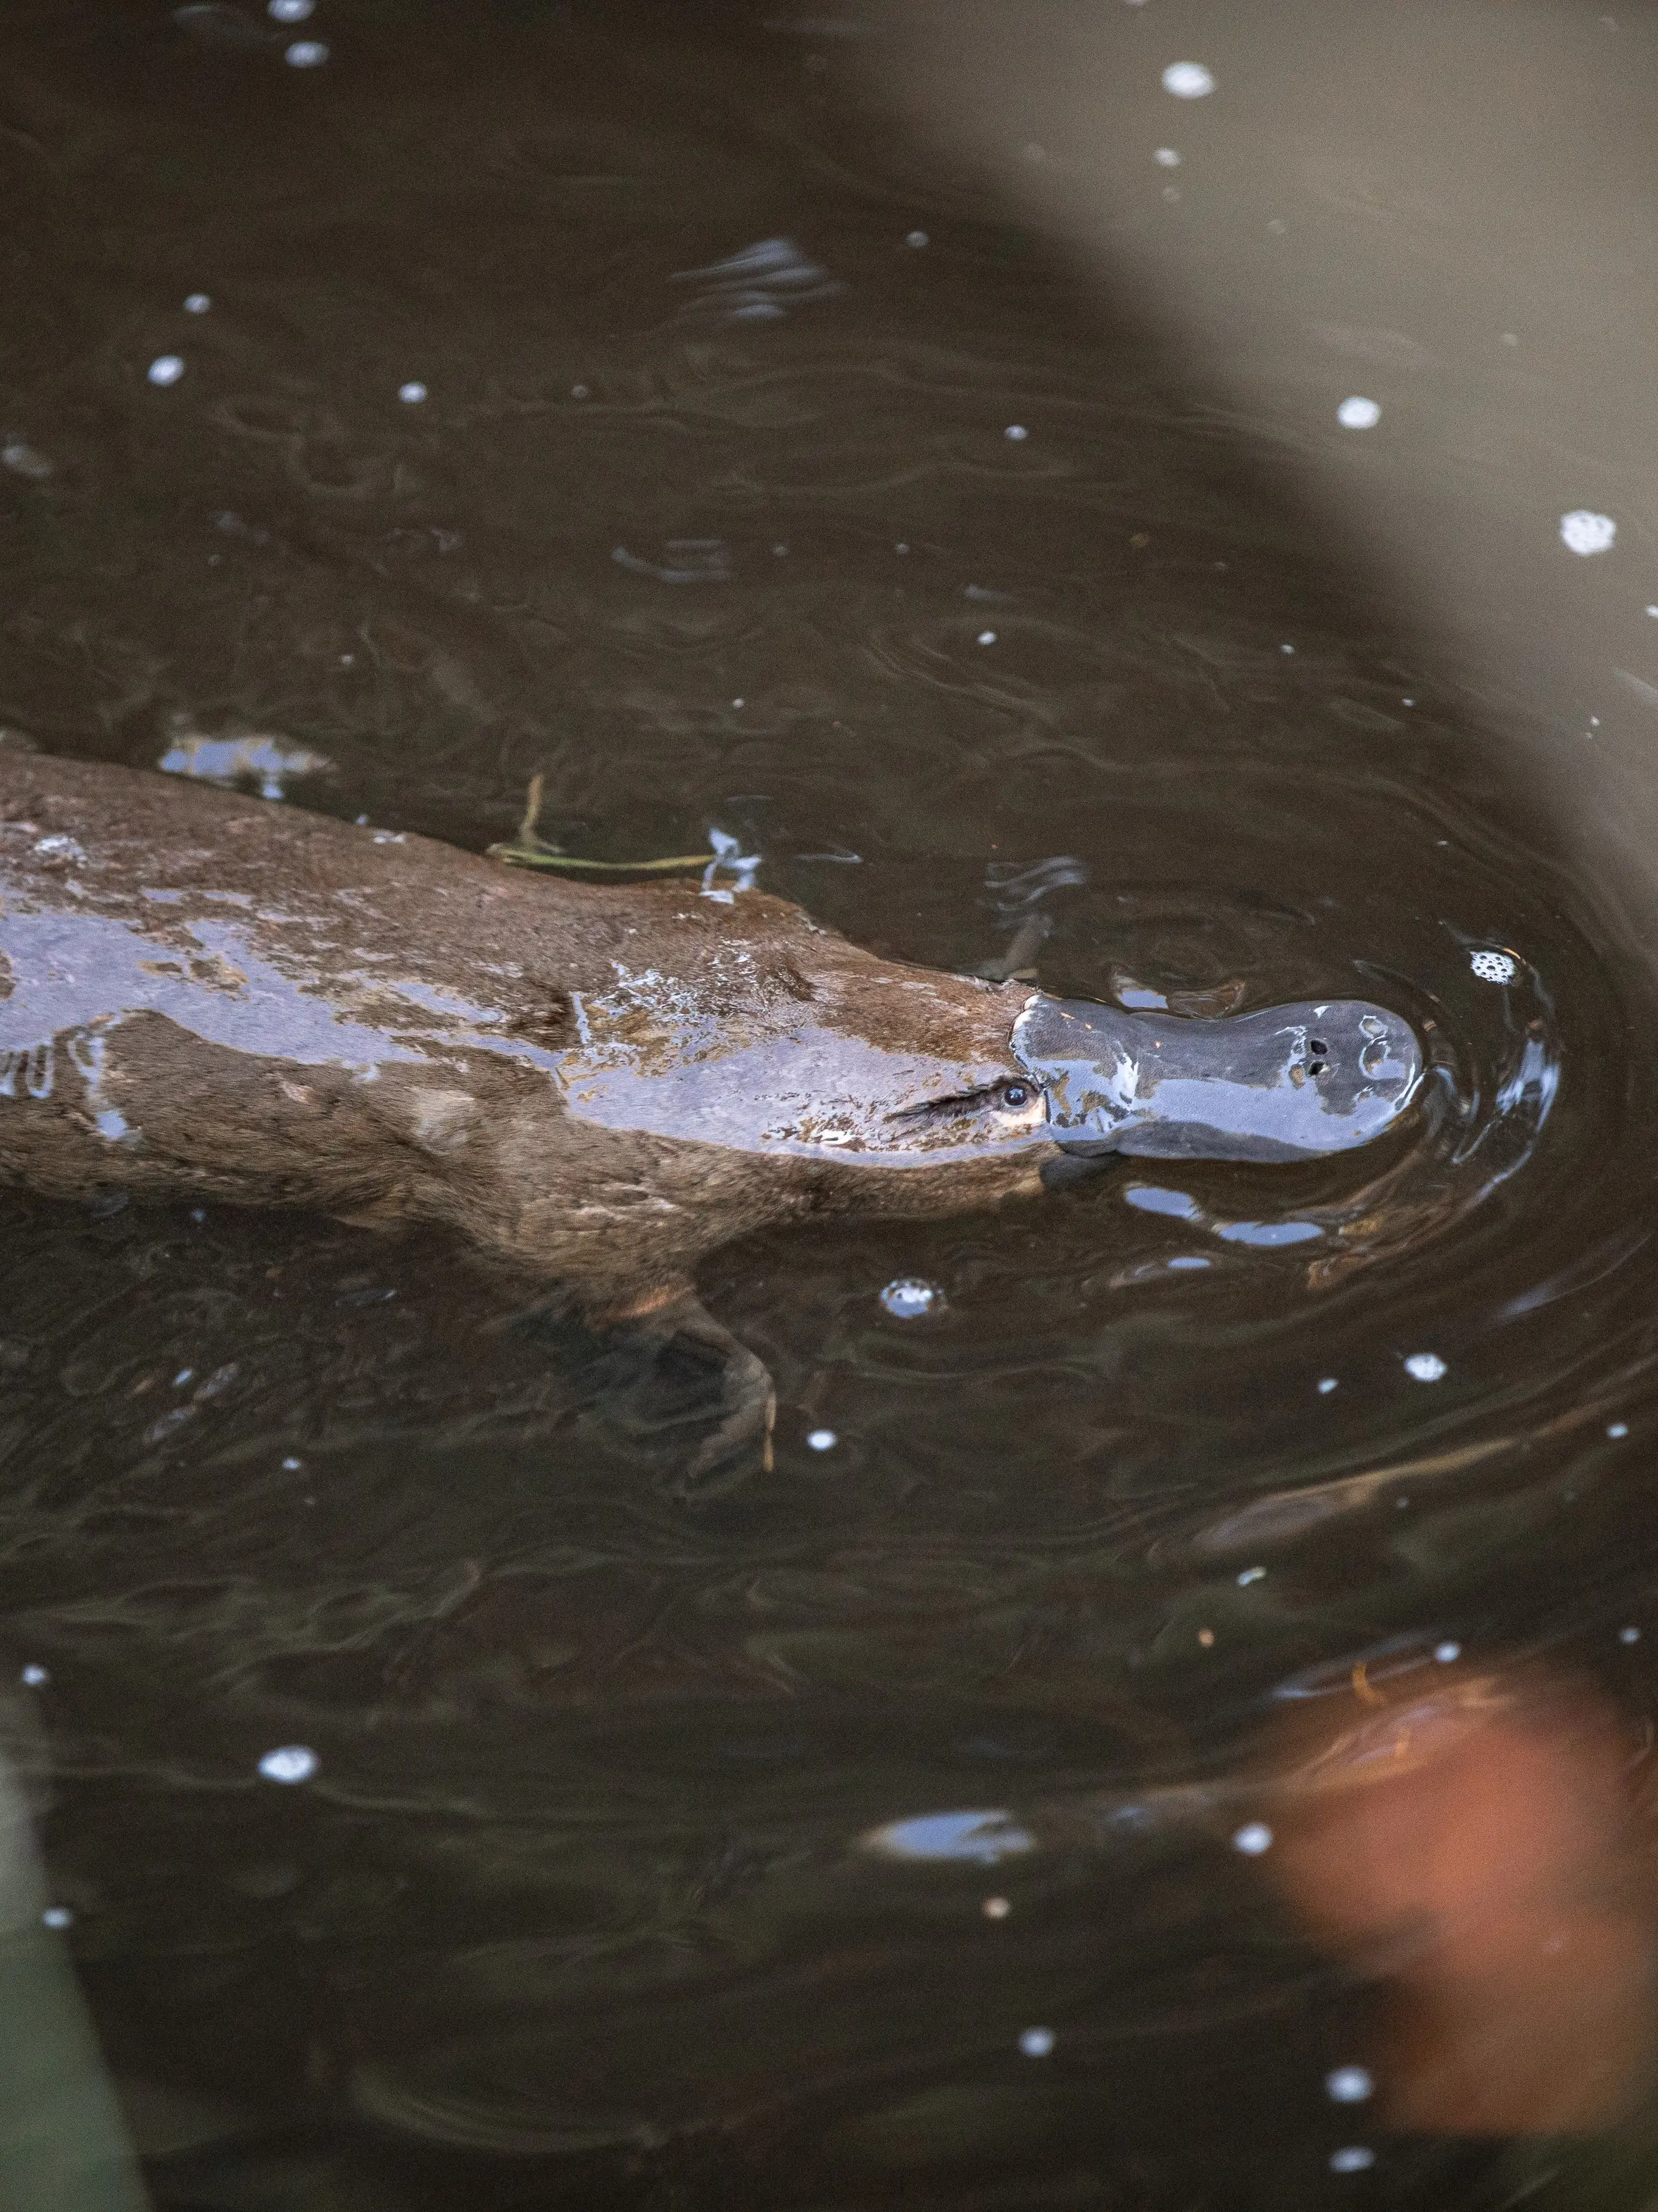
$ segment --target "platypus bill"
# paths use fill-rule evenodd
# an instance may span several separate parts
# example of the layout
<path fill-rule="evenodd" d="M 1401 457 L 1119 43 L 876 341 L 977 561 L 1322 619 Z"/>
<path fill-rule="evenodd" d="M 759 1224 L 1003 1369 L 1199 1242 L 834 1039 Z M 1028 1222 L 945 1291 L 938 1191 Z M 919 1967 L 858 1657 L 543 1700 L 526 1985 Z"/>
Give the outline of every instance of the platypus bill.
<path fill-rule="evenodd" d="M 522 1279 L 562 1285 L 595 1324 L 692 1340 L 722 1365 L 722 1407 L 683 1480 L 686 1489 L 719 1488 L 768 1459 L 774 1400 L 765 1369 L 697 1304 L 693 1273 L 708 1250 L 764 1225 L 817 1213 L 940 1216 L 1035 1192 L 1073 1157 L 1107 1151 L 1253 1160 L 1301 1159 L 1368 1142 L 1406 1113 L 1421 1083 L 1422 1056 L 1409 1026 L 1383 1007 L 1340 1000 L 1208 1022 L 1142 1015 L 883 961 L 758 891 L 720 905 L 676 884 L 607 888 L 526 877 L 456 849 L 117 767 L 0 754 L 0 1177 L 67 1197 L 113 1186 L 159 1198 L 312 1207 L 356 1222 L 442 1222 Z"/>

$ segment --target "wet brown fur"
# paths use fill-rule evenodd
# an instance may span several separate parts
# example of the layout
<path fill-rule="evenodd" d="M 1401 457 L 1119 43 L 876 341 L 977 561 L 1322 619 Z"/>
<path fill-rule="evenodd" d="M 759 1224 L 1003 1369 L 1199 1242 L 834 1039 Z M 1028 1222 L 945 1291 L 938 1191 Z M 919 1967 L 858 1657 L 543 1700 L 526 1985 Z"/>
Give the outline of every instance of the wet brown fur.
<path fill-rule="evenodd" d="M 305 997 L 404 1040 L 419 1052 L 365 1083 L 348 1068 L 212 1044 L 153 1010 L 123 1018 L 98 1085 L 64 1053 L 51 1097 L 0 1098 L 0 1178 L 64 1198 L 116 1184 L 154 1198 L 314 1208 L 358 1220 L 441 1222 L 520 1277 L 563 1284 L 590 1312 L 643 1311 L 682 1292 L 703 1255 L 728 1239 L 787 1219 L 837 1212 L 939 1216 L 1036 1188 L 1040 1147 L 891 1170 L 830 1158 L 772 1155 L 593 1125 L 569 1115 L 543 1066 L 455 1046 L 440 1014 L 411 1024 L 409 1001 L 374 990 L 373 971 L 501 1012 L 500 1033 L 555 1051 L 574 1042 L 570 994 L 613 988 L 615 961 L 646 962 L 689 985 L 714 1012 L 740 1019 L 786 1000 L 869 1042 L 1018 1073 L 1007 1052 L 1011 1024 L 1026 994 L 883 961 L 811 922 L 793 904 L 755 892 L 720 906 L 685 884 L 600 888 L 525 875 L 429 840 L 356 828 L 289 807 L 112 766 L 0 756 L 0 947 L 17 959 L 12 917 L 40 911 L 119 920 L 154 945 L 154 958 L 207 993 L 240 991 L 245 980 L 203 954 L 180 922 L 228 921 Z M 97 1133 L 94 1105 L 115 1108 L 141 1136 L 115 1146 Z"/>

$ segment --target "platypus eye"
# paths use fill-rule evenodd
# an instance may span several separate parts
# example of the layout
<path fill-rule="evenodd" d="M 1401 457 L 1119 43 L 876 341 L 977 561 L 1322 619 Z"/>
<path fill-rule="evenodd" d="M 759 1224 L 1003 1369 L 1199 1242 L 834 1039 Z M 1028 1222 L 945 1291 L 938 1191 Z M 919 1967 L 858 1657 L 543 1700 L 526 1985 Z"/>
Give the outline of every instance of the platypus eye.
<path fill-rule="evenodd" d="M 1031 1086 L 1023 1082 L 1014 1081 L 1003 1085 L 1001 1095 L 1002 1103 L 1010 1108 L 1022 1108 L 1029 1103 L 1032 1094 Z"/>

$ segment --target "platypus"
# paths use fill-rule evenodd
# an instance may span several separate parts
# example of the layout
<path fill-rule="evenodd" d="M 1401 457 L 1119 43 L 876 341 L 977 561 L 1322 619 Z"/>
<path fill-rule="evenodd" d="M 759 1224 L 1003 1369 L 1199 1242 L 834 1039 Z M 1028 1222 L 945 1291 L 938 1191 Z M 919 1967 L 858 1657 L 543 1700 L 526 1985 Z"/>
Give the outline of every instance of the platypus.
<path fill-rule="evenodd" d="M 309 1207 L 358 1223 L 442 1223 L 519 1278 L 563 1287 L 594 1324 L 689 1336 L 723 1367 L 721 1414 L 685 1479 L 706 1486 L 768 1455 L 774 1401 L 764 1368 L 697 1304 L 694 1271 L 711 1249 L 762 1226 L 817 1214 L 939 1216 L 1037 1192 L 1077 1158 L 1121 1151 L 1215 1158 L 1298 1158 L 1364 1142 L 1399 1119 L 1418 1089 L 1423 1060 L 1410 1026 L 1385 1008 L 1345 1000 L 1211 1021 L 1146 1015 L 905 965 L 865 951 L 785 901 L 750 890 L 718 903 L 677 883 L 604 887 L 531 877 L 423 837 L 374 830 L 142 770 L 3 753 L 0 770 L 0 1177 L 64 1197 L 113 1186 L 161 1199 Z"/>

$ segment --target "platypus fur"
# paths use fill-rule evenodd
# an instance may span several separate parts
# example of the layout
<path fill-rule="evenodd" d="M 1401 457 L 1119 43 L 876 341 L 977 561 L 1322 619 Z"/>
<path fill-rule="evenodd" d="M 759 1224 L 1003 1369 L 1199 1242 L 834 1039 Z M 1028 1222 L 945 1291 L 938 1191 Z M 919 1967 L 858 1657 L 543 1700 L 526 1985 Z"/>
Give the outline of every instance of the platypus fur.
<path fill-rule="evenodd" d="M 689 1472 L 692 1486 L 768 1455 L 774 1401 L 764 1368 L 696 1304 L 694 1271 L 710 1249 L 757 1228 L 811 1215 L 937 1216 L 1037 1192 L 1066 1136 L 1108 1142 L 1118 1106 L 1090 1093 L 1066 1129 L 1050 1125 L 1050 1099 L 1077 1099 L 1075 1036 L 1116 1010 L 1045 1000 L 1082 1018 L 1056 1088 L 1014 1034 L 1041 994 L 879 959 L 780 900 L 751 890 L 722 905 L 680 884 L 602 887 L 531 877 L 423 837 L 373 830 L 141 770 L 0 753 L 0 1178 L 52 1196 L 116 1187 L 161 1199 L 313 1208 L 357 1223 L 443 1223 L 522 1279 L 561 1285 L 594 1322 L 692 1336 L 724 1367 L 722 1416 Z"/>

